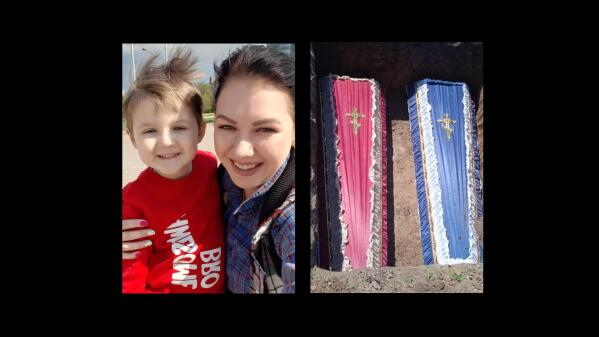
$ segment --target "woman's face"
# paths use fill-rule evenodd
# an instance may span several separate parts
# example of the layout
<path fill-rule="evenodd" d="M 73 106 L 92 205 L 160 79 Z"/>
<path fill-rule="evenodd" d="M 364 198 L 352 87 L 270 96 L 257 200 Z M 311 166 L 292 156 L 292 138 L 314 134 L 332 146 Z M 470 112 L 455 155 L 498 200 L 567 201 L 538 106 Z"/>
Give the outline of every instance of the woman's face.
<path fill-rule="evenodd" d="M 214 142 L 216 154 L 236 185 L 244 190 L 246 198 L 250 197 L 265 181 L 271 178 L 287 157 L 294 142 L 294 122 L 292 118 L 292 108 L 294 103 L 288 93 L 280 89 L 272 87 L 265 80 L 254 77 L 230 78 L 221 90 L 217 102 L 214 126 Z"/>

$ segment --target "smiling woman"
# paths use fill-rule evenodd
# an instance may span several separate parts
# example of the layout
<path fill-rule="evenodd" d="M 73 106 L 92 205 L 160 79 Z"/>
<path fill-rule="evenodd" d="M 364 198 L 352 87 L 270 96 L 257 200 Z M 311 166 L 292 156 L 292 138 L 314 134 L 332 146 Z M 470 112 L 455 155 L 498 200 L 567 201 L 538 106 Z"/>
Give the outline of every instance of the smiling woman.
<path fill-rule="evenodd" d="M 236 185 L 244 190 L 244 197 L 248 198 L 269 178 L 273 176 L 276 171 L 288 157 L 294 138 L 294 129 L 292 117 L 292 105 L 290 95 L 281 89 L 272 86 L 261 78 L 246 77 L 242 79 L 232 79 L 221 91 L 215 119 L 215 147 L 217 155 Z"/>
<path fill-rule="evenodd" d="M 247 46 L 235 52 L 219 66 L 215 68 L 215 97 L 216 109 L 214 138 L 216 153 L 225 170 L 221 180 L 225 195 L 225 220 L 227 228 L 227 284 L 230 291 L 239 293 L 258 292 L 295 292 L 295 180 L 293 147 L 295 143 L 294 107 L 295 95 L 295 73 L 292 59 L 280 52 L 267 48 L 255 46 Z"/>

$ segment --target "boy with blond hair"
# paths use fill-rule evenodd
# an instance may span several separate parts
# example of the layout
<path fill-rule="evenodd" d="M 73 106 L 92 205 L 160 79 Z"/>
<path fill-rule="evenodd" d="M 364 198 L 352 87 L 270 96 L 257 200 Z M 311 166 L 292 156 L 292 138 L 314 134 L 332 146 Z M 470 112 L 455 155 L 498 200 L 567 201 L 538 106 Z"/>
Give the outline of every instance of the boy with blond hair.
<path fill-rule="evenodd" d="M 178 49 L 164 65 L 155 64 L 156 56 L 152 57 L 145 65 L 124 98 L 121 110 L 126 121 L 126 130 L 141 159 L 148 167 L 135 180 L 124 187 L 122 193 L 122 219 L 145 219 L 147 227 L 155 232 L 152 242 L 147 241 L 147 247 L 138 252 L 135 259 L 122 260 L 122 281 L 123 293 L 223 293 L 225 288 L 224 262 L 224 228 L 221 217 L 219 186 L 216 177 L 217 162 L 213 153 L 197 150 L 197 145 L 204 137 L 206 124 L 202 116 L 202 100 L 198 88 L 191 82 L 199 76 L 193 69 L 196 62 L 189 50 Z"/>

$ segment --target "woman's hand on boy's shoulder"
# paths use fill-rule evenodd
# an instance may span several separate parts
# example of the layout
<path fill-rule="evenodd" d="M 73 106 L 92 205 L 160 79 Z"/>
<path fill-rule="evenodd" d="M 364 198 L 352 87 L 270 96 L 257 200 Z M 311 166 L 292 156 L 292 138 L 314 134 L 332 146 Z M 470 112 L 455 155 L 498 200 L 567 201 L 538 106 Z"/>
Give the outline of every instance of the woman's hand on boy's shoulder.
<path fill-rule="evenodd" d="M 149 246 L 153 243 L 149 240 L 133 241 L 156 234 L 152 229 L 142 229 L 148 226 L 148 221 L 141 219 L 128 219 L 126 220 L 122 220 L 122 259 L 133 259 L 140 255 L 139 250 Z"/>

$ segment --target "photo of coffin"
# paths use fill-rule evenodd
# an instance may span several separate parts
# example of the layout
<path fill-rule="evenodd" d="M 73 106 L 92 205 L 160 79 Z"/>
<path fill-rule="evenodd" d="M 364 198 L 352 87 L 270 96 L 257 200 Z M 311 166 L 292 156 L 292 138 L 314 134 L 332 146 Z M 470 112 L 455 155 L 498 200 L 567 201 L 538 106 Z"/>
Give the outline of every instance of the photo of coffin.
<path fill-rule="evenodd" d="M 360 268 L 377 268 L 387 265 L 387 168 L 385 99 L 376 80 L 352 78 L 344 76 L 330 75 L 320 78 L 322 122 L 322 142 L 324 146 L 324 158 L 325 176 L 322 180 L 328 207 L 327 220 L 330 245 L 330 265 L 333 270 L 348 270 Z"/>
<path fill-rule="evenodd" d="M 467 84 L 427 79 L 407 85 L 408 97 L 408 107 L 414 158 L 421 233 L 421 240 L 424 264 L 440 264 L 479 263 L 479 251 L 482 247 L 475 229 L 475 220 L 482 217 L 482 202 L 480 186 L 479 161 L 476 119 L 476 114 Z"/>
<path fill-rule="evenodd" d="M 311 266 L 320 271 L 340 271 L 365 268 L 418 267 L 461 263 L 482 265 L 483 219 L 483 93 L 483 47 L 481 42 L 313 42 L 310 49 L 310 178 Z"/>

